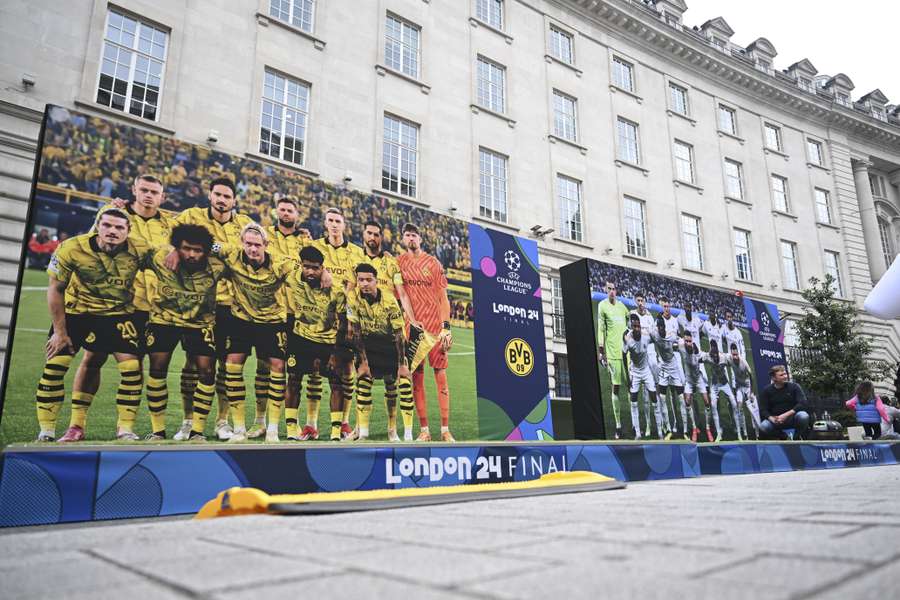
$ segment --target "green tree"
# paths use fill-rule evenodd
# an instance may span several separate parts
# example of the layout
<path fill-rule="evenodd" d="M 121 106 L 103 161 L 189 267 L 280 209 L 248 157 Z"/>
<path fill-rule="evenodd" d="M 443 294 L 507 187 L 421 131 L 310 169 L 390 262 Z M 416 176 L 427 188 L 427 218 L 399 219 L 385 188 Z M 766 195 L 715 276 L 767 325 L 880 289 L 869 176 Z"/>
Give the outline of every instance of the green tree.
<path fill-rule="evenodd" d="M 797 324 L 801 350 L 792 362 L 792 376 L 805 388 L 816 395 L 848 397 L 858 382 L 868 379 L 876 383 L 890 377 L 896 367 L 885 361 L 871 358 L 873 346 L 870 338 L 861 332 L 854 303 L 834 299 L 834 280 L 830 274 L 823 280 L 811 277 L 810 286 L 801 293 L 809 306 L 804 308 L 805 315 Z"/>

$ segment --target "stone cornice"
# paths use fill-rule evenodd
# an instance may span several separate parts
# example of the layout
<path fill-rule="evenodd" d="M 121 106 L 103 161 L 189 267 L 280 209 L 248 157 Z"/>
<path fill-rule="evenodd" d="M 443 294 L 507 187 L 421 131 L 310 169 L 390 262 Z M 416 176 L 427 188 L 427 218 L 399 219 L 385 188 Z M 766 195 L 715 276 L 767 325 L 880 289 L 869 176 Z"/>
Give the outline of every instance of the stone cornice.
<path fill-rule="evenodd" d="M 888 147 L 895 152 L 900 146 L 900 128 L 878 120 L 868 115 L 839 105 L 827 98 L 804 92 L 791 80 L 781 81 L 782 74 L 768 75 L 759 71 L 748 61 L 716 50 L 702 37 L 686 29 L 680 31 L 665 24 L 662 20 L 655 18 L 645 6 L 629 0 L 563 0 L 563 4 L 576 8 L 583 15 L 635 40 L 646 49 L 669 55 L 684 65 L 713 77 L 740 91 L 762 97 L 802 117 L 817 121 L 824 126 L 839 128 L 845 132 Z"/>

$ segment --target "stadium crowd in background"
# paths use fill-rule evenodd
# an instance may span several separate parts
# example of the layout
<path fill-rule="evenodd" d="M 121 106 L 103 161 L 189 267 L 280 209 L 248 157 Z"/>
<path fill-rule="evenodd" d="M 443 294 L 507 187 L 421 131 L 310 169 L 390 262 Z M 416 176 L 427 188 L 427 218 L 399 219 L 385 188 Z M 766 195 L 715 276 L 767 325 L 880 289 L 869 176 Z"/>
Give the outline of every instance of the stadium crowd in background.
<path fill-rule="evenodd" d="M 362 224 L 376 217 L 385 226 L 383 248 L 396 255 L 403 251 L 398 227 L 407 222 L 415 222 L 420 230 L 425 251 L 436 256 L 445 268 L 468 270 L 470 258 L 467 225 L 464 221 L 446 218 L 434 212 L 391 201 L 379 196 L 348 190 L 308 178 L 298 173 L 255 161 L 238 159 L 227 154 L 134 128 L 116 127 L 105 121 L 72 113 L 71 119 L 50 121 L 43 151 L 40 181 L 57 187 L 85 192 L 105 198 L 129 198 L 132 180 L 143 172 L 158 174 L 166 191 L 166 199 L 160 208 L 175 212 L 206 204 L 206 194 L 203 183 L 224 175 L 236 182 L 237 210 L 264 225 L 272 224 L 274 207 L 279 198 L 286 196 L 297 200 L 301 226 L 309 230 L 314 238 L 323 236 L 325 207 L 334 206 L 340 208 L 347 218 L 347 237 L 357 245 L 362 245 Z"/>
<path fill-rule="evenodd" d="M 607 263 L 589 261 L 589 273 L 591 290 L 603 293 L 606 281 L 614 281 L 618 283 L 618 293 L 621 298 L 632 299 L 643 293 L 648 304 L 660 304 L 660 298 L 667 298 L 671 301 L 673 309 L 679 309 L 690 302 L 696 311 L 709 315 L 716 315 L 721 319 L 728 310 L 732 311 L 736 323 L 743 326 L 746 322 L 743 303 L 740 297 L 654 274 Z"/>

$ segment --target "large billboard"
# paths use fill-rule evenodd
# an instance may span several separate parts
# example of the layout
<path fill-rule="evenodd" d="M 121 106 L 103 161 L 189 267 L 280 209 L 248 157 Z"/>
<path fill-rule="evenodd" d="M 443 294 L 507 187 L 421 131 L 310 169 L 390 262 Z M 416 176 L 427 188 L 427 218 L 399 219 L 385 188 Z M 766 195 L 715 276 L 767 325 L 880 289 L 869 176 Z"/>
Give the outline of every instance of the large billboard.
<path fill-rule="evenodd" d="M 276 164 L 241 157 L 50 105 L 44 118 L 3 391 L 0 445 L 28 441 L 215 441 L 345 439 L 445 441 L 489 439 L 534 439 L 551 437 L 536 244 L 379 195 L 325 182 Z M 502 371 L 531 390 L 522 396 L 498 393 L 497 380 L 481 376 Z M 515 275 L 531 287 L 521 303 L 509 303 L 504 281 Z M 528 318 L 494 312 L 491 307 L 521 305 Z M 473 239 L 478 239 L 478 264 L 472 267 Z M 528 373 L 515 372 L 516 364 L 528 361 Z M 519 353 L 511 360 L 507 342 Z M 492 322 L 505 320 L 500 333 Z"/>
<path fill-rule="evenodd" d="M 594 336 L 588 359 L 584 347 L 579 354 L 581 363 L 573 368 L 574 387 L 598 397 L 577 399 L 585 408 L 580 419 L 594 422 L 583 431 L 588 435 L 617 439 L 685 439 L 704 442 L 727 440 L 756 439 L 759 420 L 757 392 L 768 383 L 768 367 L 784 363 L 783 335 L 777 309 L 774 305 L 652 273 L 587 259 L 564 273 L 564 286 L 577 284 L 572 279 L 587 278 L 577 290 L 586 294 L 584 312 L 574 305 L 572 319 L 591 320 Z M 566 305 L 567 330 L 570 310 Z M 582 385 L 595 379 L 596 385 Z"/>

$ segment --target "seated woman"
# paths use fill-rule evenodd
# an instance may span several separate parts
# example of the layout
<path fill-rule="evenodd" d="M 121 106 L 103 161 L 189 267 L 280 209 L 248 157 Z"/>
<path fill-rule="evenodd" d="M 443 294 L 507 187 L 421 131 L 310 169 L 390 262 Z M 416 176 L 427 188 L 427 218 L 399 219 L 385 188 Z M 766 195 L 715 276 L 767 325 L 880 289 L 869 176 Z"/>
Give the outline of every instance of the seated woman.
<path fill-rule="evenodd" d="M 873 440 L 878 439 L 881 434 L 881 422 L 891 422 L 881 398 L 875 395 L 874 387 L 871 381 L 863 381 L 856 389 L 854 397 L 845 403 L 847 408 L 855 411 L 857 420 L 864 428 L 866 436 Z"/>

